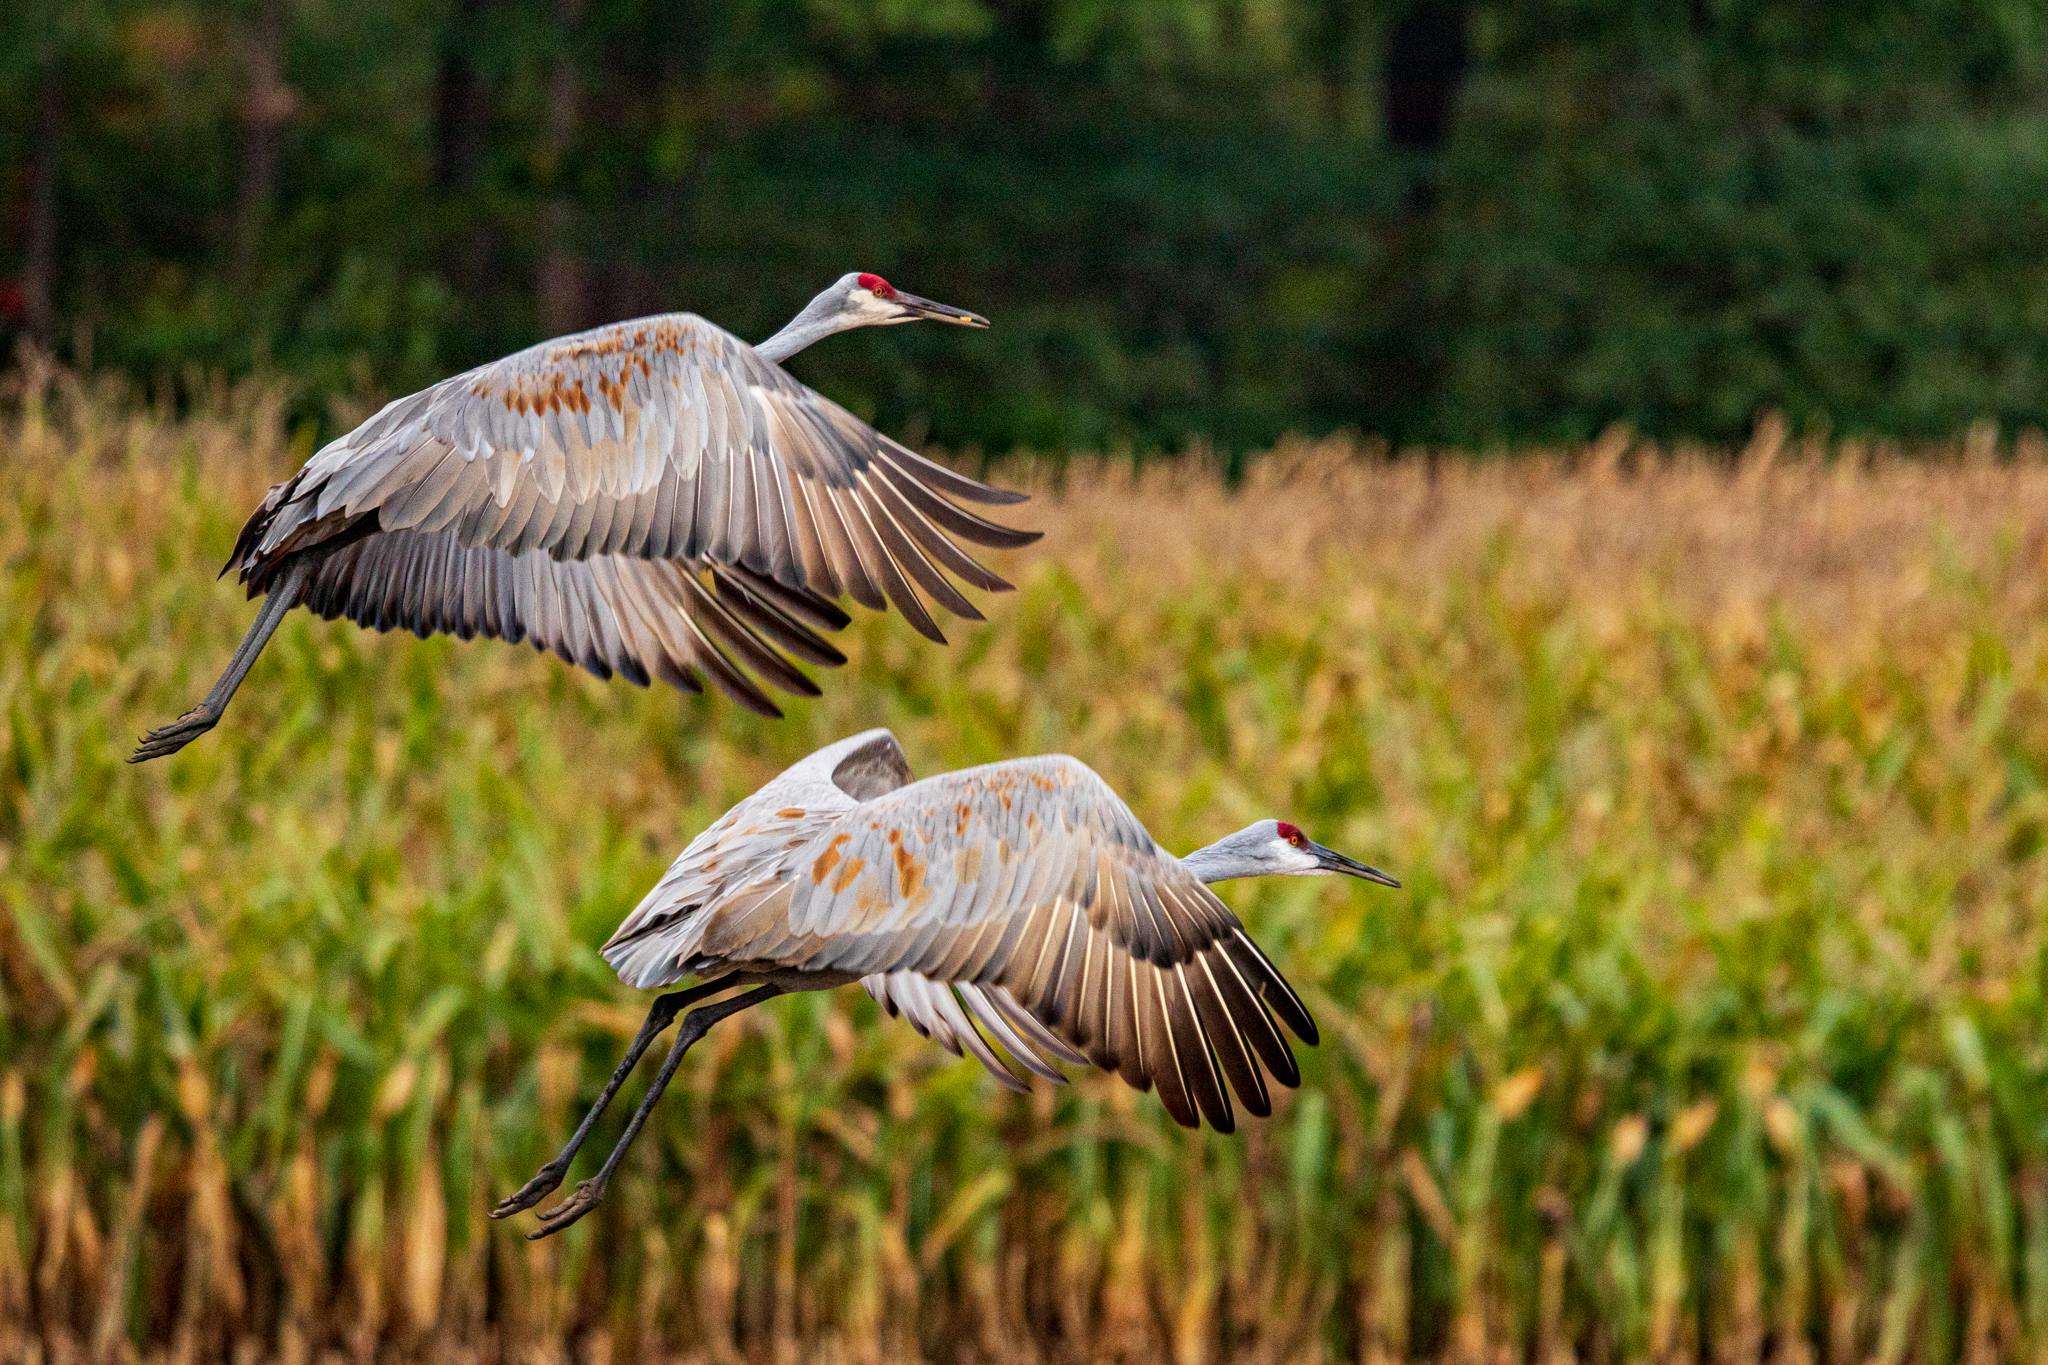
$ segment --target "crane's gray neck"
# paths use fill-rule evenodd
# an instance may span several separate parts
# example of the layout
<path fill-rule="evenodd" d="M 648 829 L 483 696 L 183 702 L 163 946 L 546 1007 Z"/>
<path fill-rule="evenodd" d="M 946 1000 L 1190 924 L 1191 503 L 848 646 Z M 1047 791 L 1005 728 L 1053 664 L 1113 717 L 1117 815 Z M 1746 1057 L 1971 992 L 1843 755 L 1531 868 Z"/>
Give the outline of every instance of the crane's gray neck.
<path fill-rule="evenodd" d="M 1204 883 L 1214 883 L 1238 878 L 1311 871 L 1315 866 L 1314 859 L 1286 845 L 1278 836 L 1278 822 L 1270 819 L 1259 821 L 1181 859 L 1181 864 Z"/>
<path fill-rule="evenodd" d="M 862 325 L 864 320 L 844 310 L 837 292 L 829 289 L 816 297 L 781 330 L 754 348 L 758 353 L 773 361 L 780 362 L 828 335 Z"/>
<path fill-rule="evenodd" d="M 1229 846 L 1231 838 L 1194 851 L 1180 859 L 1181 865 L 1203 883 L 1211 884 L 1243 877 L 1259 875 L 1268 870 Z"/>

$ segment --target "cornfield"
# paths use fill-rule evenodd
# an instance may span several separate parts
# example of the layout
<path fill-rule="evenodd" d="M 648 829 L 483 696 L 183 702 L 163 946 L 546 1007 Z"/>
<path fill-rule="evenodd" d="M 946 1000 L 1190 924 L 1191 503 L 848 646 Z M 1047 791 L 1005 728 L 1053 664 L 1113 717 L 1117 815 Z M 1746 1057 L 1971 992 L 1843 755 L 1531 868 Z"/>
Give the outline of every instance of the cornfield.
<path fill-rule="evenodd" d="M 1442 1361 L 1447 1365 L 2048 1363 L 2048 454 L 1984 430 L 1947 450 L 1797 444 L 1766 422 L 1745 451 L 1651 450 L 1616 432 L 1589 449 L 1481 460 L 1311 444 L 1274 450 L 1230 488 L 1204 463 L 1007 468 L 1047 540 L 1003 563 L 1020 586 L 941 650 L 872 614 L 847 633 L 850 663 L 776 724 L 717 700 L 601 684 L 519 647 L 379 637 L 293 615 L 219 730 L 169 762 L 125 766 L 133 739 L 203 693 L 252 611 L 215 572 L 261 490 L 307 454 L 264 389 L 222 391 L 179 418 L 112 389 L 34 370 L 13 377 L 0 433 L 0 1362 L 720 1362 Z M 593 950 L 696 828 L 811 747 L 874 723 L 893 726 L 919 771 L 1057 749 L 1097 766 L 1169 847 L 1183 851 L 1268 814 L 1404 877 L 1401 893 L 1317 878 L 1223 888 L 1316 1010 L 1325 1037 L 1273 1118 L 1228 1137 L 1183 1134 L 1154 1099 L 1092 1074 L 1013 1098 L 848 990 L 785 999 L 718 1028 L 687 1063 L 599 1213 L 550 1242 L 482 1216 L 559 1145 L 645 1011 Z"/>

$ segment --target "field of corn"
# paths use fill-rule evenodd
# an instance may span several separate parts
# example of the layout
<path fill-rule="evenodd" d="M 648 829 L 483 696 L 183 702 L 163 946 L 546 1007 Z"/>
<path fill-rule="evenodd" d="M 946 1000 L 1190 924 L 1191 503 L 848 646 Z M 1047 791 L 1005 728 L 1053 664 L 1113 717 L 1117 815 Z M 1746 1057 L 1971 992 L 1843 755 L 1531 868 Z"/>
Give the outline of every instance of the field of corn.
<path fill-rule="evenodd" d="M 248 507 L 303 456 L 263 392 L 222 393 L 176 421 L 120 394 L 37 373 L 0 400 L 0 1362 L 728 1362 L 1441 1361 L 1448 1365 L 2044 1365 L 2048 1348 L 2048 454 L 1990 434 L 1927 452 L 1789 444 L 1767 423 L 1746 451 L 1653 451 L 1616 434 L 1589 449 L 1475 460 L 1307 446 L 1271 452 L 1232 490 L 1203 465 L 996 470 L 1039 493 L 1020 518 L 1049 534 L 1001 565 L 1021 586 L 941 650 L 870 614 L 843 639 L 852 661 L 777 724 L 716 701 L 597 682 L 519 646 L 386 638 L 293 615 L 218 730 L 168 762 L 126 766 L 134 738 L 198 699 L 255 610 L 215 574 Z M 1403 892 L 1313 878 L 1223 888 L 1319 1015 L 1303 1087 L 1232 1137 L 1182 1134 L 1153 1099 L 1096 1076 L 1012 1098 L 849 990 L 781 1000 L 720 1027 L 694 1052 L 599 1213 L 543 1244 L 483 1215 L 557 1147 L 644 1012 L 593 951 L 695 829 L 785 764 L 832 737 L 886 722 L 920 771 L 1054 749 L 1094 764 L 1179 852 L 1270 814 L 1404 878 Z M 623 1104 L 600 1127 L 579 1176 L 623 1126 Z"/>

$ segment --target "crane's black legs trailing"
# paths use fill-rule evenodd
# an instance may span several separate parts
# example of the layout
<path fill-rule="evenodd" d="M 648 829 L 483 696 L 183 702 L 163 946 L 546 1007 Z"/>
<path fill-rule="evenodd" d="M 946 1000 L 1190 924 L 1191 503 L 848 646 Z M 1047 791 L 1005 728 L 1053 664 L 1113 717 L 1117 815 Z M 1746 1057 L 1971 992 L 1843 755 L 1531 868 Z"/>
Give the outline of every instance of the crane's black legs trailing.
<path fill-rule="evenodd" d="M 580 1147 L 652 1041 L 689 1005 L 729 988 L 735 982 L 731 974 L 713 981 L 659 997 L 611 1078 L 560 1154 L 546 1164 L 519 1190 L 495 1206 L 489 1216 L 501 1219 L 531 1207 L 559 1186 Z"/>
<path fill-rule="evenodd" d="M 677 1036 L 655 1079 L 597 1176 L 579 1182 L 568 1198 L 538 1215 L 544 1226 L 527 1236 L 537 1240 L 571 1226 L 600 1202 L 615 1171 L 661 1097 L 688 1049 L 719 1021 L 785 992 L 783 985 L 769 983 L 739 996 L 694 1010 L 682 1018 Z M 544 1167 L 526 1186 L 491 1210 L 494 1219 L 531 1207 L 561 1182 L 574 1155 L 643 1052 L 684 1006 L 731 986 L 734 981 L 730 977 L 658 999 L 635 1040 L 599 1098 L 562 1153 Z"/>
<path fill-rule="evenodd" d="M 150 731 L 128 762 L 135 763 L 174 753 L 218 723 L 228 703 L 288 611 L 299 603 L 315 566 L 311 560 L 300 558 L 266 593 L 264 605 L 232 657 L 227 668 L 203 701 L 168 725 Z"/>

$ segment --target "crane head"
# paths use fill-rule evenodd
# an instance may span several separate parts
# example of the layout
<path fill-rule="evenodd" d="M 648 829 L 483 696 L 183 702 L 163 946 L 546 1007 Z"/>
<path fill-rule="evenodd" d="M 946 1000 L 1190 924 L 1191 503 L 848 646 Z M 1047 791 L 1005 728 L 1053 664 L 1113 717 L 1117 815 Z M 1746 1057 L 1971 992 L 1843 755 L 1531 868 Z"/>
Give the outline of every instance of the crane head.
<path fill-rule="evenodd" d="M 977 314 L 934 302 L 895 288 L 879 275 L 867 272 L 848 274 L 835 284 L 834 289 L 840 296 L 840 306 L 852 320 L 849 325 L 893 325 L 915 321 L 926 320 L 984 329 L 990 325 L 987 319 Z"/>
<path fill-rule="evenodd" d="M 1282 875 L 1318 875 L 1341 874 L 1355 877 L 1398 889 L 1401 884 L 1386 873 L 1312 841 L 1295 825 L 1282 821 L 1260 822 L 1272 827 L 1274 854 L 1284 866 L 1274 869 Z"/>
<path fill-rule="evenodd" d="M 820 292 L 790 323 L 774 336 L 759 344 L 755 349 L 769 360 L 782 361 L 825 336 L 854 328 L 929 320 L 976 328 L 987 328 L 990 322 L 982 316 L 915 296 L 895 288 L 877 274 L 851 271 Z"/>
<path fill-rule="evenodd" d="M 1305 876 L 1343 874 L 1397 889 L 1401 884 L 1386 873 L 1313 842 L 1296 825 L 1267 818 L 1183 859 L 1207 882 L 1255 876 Z"/>

